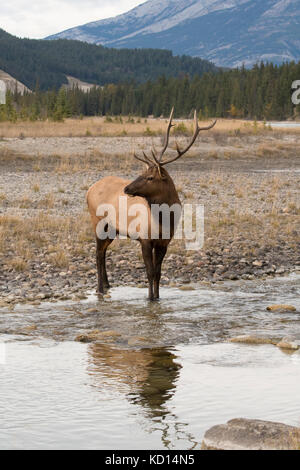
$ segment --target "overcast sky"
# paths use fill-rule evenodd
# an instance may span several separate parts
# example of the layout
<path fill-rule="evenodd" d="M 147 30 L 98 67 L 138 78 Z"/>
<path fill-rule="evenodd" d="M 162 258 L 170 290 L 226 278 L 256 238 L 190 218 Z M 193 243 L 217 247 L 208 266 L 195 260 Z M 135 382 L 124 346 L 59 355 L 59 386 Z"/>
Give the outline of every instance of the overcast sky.
<path fill-rule="evenodd" d="M 97 20 L 114 16 L 123 13 L 140 4 L 145 2 L 145 0 L 11 0 L 5 1 L 1 0 L 0 7 L 0 28 L 14 35 L 21 37 L 38 38 L 42 38 L 69 28 Z"/>

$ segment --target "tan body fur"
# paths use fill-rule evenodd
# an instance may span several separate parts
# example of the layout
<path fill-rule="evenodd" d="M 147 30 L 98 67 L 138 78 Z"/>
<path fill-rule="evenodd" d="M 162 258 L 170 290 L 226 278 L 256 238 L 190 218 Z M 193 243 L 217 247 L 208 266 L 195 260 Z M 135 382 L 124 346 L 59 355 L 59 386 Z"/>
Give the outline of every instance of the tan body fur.
<path fill-rule="evenodd" d="M 128 211 L 133 204 L 141 204 L 146 208 L 148 215 L 148 223 L 149 231 L 151 228 L 151 214 L 149 206 L 146 200 L 142 197 L 136 196 L 130 197 L 124 193 L 124 188 L 131 182 L 128 180 L 113 176 L 109 176 L 100 180 L 93 185 L 92 185 L 87 194 L 87 202 L 91 218 L 94 231 L 96 235 L 97 226 L 101 218 L 96 215 L 99 205 L 104 204 L 110 204 L 115 208 L 116 214 L 116 229 L 117 233 L 121 232 L 122 235 L 126 235 L 126 227 L 119 227 L 119 205 L 120 197 L 126 198 Z M 127 216 L 128 226 L 135 216 Z"/>
<path fill-rule="evenodd" d="M 162 263 L 167 251 L 168 246 L 174 235 L 178 221 L 174 207 L 179 208 L 179 216 L 181 211 L 181 206 L 177 191 L 171 177 L 164 167 L 165 165 L 181 158 L 192 146 L 201 130 L 207 130 L 213 127 L 215 123 L 205 128 L 199 128 L 196 111 L 194 116 L 195 126 L 194 134 L 186 148 L 182 150 L 176 145 L 177 155 L 163 162 L 163 156 L 168 147 L 174 109 L 172 109 L 166 135 L 164 146 L 158 155 L 154 148 L 150 159 L 143 151 L 143 158 L 134 154 L 135 158 L 145 164 L 148 169 L 132 182 L 115 176 L 106 177 L 94 184 L 87 193 L 87 201 L 92 223 L 96 236 L 96 255 L 98 275 L 98 292 L 102 294 L 109 285 L 106 270 L 106 250 L 116 236 L 124 237 L 131 236 L 131 222 L 137 224 L 135 232 L 141 245 L 149 286 L 149 300 L 155 300 L 159 298 L 159 288 Z M 168 207 L 167 221 L 156 212 L 157 207 Z M 109 215 L 109 211 L 102 206 L 113 208 L 113 216 Z M 100 205 L 102 212 L 97 212 Z M 139 208 L 131 206 L 139 204 Z M 130 209 L 136 209 L 130 214 Z M 112 232 L 106 229 L 114 228 Z M 168 233 L 164 231 L 168 226 Z"/>

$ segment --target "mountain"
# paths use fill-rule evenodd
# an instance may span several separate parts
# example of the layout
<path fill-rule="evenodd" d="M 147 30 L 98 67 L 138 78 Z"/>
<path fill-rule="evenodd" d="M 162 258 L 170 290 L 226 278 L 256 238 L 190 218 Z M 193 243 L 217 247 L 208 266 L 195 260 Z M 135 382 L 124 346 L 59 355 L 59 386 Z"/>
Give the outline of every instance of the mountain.
<path fill-rule="evenodd" d="M 233 67 L 244 64 L 249 66 L 259 61 L 271 61 L 275 63 L 300 59 L 300 0 L 149 0 L 148 1 L 126 13 L 113 18 L 93 22 L 67 30 L 49 37 L 48 39 L 54 39 L 61 38 L 72 39 L 119 48 L 145 48 L 150 47 L 170 49 L 176 54 L 185 54 L 196 57 L 202 57 L 220 66 Z"/>
<path fill-rule="evenodd" d="M 13 93 L 16 89 L 19 93 L 23 94 L 26 92 L 32 91 L 28 89 L 24 84 L 20 82 L 10 75 L 2 70 L 0 70 L 0 80 L 4 82 L 7 90 L 9 90 Z"/>
<path fill-rule="evenodd" d="M 89 84 L 104 85 L 108 83 L 121 83 L 133 81 L 140 83 L 145 82 L 150 79 L 154 80 L 161 76 L 172 77 L 202 75 L 206 72 L 216 72 L 218 69 L 208 61 L 189 57 L 174 57 L 171 51 L 151 49 L 142 50 L 122 49 L 113 49 L 97 45 L 71 40 L 60 40 L 54 41 L 22 39 L 13 36 L 0 29 L 0 69 L 11 75 L 31 89 L 34 89 L 37 82 L 41 90 L 46 90 L 52 88 L 58 88 L 64 84 L 67 85 L 69 81 L 68 77 L 85 82 Z"/>

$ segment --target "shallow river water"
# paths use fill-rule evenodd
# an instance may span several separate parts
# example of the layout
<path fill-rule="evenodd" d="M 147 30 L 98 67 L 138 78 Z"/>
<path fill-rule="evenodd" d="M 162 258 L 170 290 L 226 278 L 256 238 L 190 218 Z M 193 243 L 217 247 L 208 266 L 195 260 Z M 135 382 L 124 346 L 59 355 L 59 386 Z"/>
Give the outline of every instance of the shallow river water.
<path fill-rule="evenodd" d="M 200 449 L 204 432 L 211 426 L 238 417 L 267 419 L 296 425 L 300 425 L 300 351 L 290 354 L 272 345 L 244 345 L 229 343 L 228 339 L 236 335 L 251 334 L 280 338 L 300 333 L 300 276 L 295 274 L 288 277 L 264 281 L 230 282 L 213 286 L 195 286 L 195 290 L 163 289 L 161 302 L 147 303 L 145 289 L 131 288 L 116 288 L 111 290 L 111 298 L 100 301 L 92 294 L 83 302 L 45 303 L 38 306 L 20 305 L 12 309 L 0 309 L 0 409 L 1 415 L 0 448 L 33 448 L 164 449 Z M 95 343 L 82 344 L 73 340 L 80 334 L 86 334 L 94 330 L 108 333 Z M 266 310 L 266 306 L 277 303 L 295 305 L 298 313 L 273 313 Z"/>
<path fill-rule="evenodd" d="M 300 122 L 288 121 L 281 121 L 283 122 L 278 121 L 276 122 L 267 122 L 266 125 L 269 125 L 274 128 L 299 128 L 300 126 Z"/>

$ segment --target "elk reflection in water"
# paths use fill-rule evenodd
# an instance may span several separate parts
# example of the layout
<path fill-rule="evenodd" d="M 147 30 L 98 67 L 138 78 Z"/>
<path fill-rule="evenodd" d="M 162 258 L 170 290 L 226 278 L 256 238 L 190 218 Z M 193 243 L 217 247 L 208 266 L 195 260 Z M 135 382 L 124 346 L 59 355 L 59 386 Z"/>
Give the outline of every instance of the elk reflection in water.
<path fill-rule="evenodd" d="M 88 372 L 92 379 L 94 387 L 99 387 L 103 392 L 103 387 L 108 387 L 114 389 L 123 394 L 130 403 L 142 407 L 142 414 L 150 424 L 150 431 L 160 429 L 162 434 L 161 438 L 166 448 L 171 448 L 175 440 L 189 440 L 192 449 L 198 444 L 192 436 L 188 433 L 186 424 L 179 422 L 177 416 L 169 410 L 168 403 L 175 393 L 181 366 L 176 360 L 177 356 L 166 348 L 118 349 L 110 345 L 93 343 L 89 348 L 89 361 Z"/>

